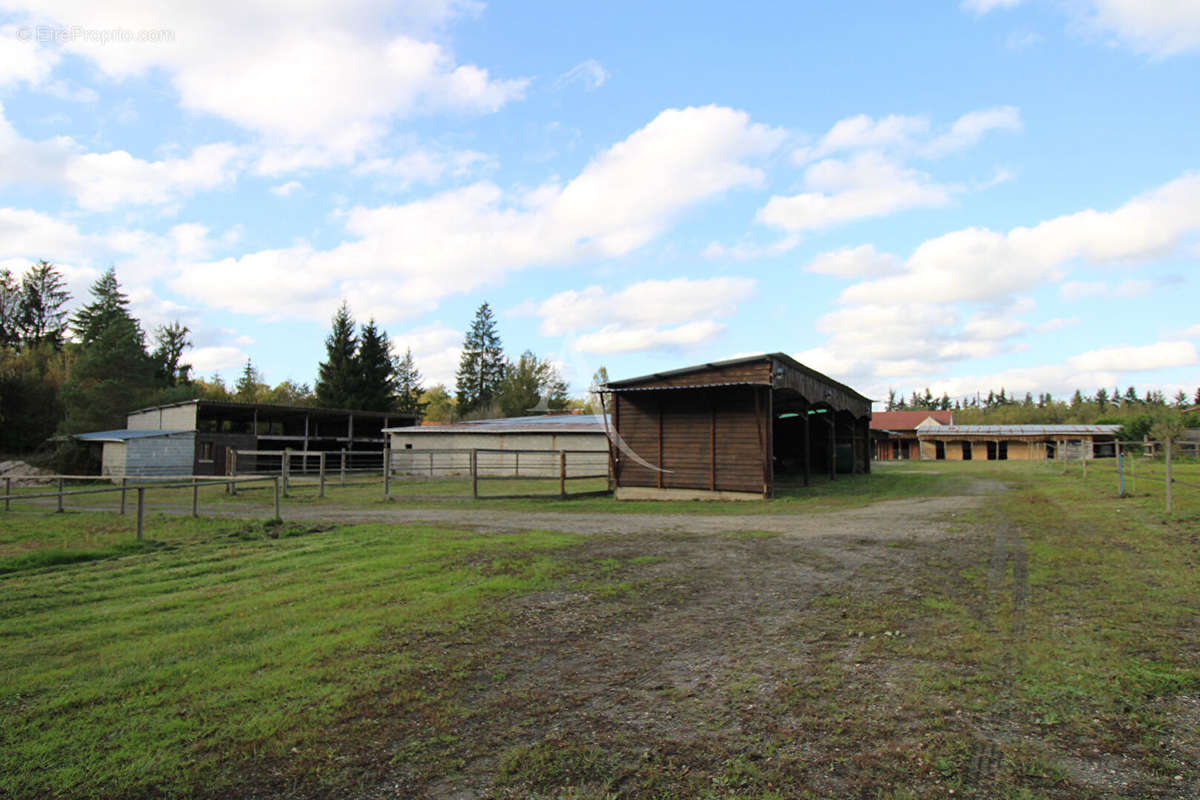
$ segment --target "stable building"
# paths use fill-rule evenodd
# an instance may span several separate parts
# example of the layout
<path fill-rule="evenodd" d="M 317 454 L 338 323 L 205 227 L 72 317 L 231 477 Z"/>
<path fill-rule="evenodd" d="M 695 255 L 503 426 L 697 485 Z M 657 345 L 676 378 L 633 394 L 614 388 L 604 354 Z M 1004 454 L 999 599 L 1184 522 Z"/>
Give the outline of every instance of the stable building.
<path fill-rule="evenodd" d="M 953 413 L 947 410 L 904 410 L 873 413 L 870 424 L 873 453 L 873 458 L 878 461 L 916 460 L 922 457 L 917 433 L 922 428 L 953 424 Z"/>
<path fill-rule="evenodd" d="M 952 425 L 924 426 L 917 430 L 920 447 L 920 458 L 928 460 L 1018 460 L 1087 459 L 1116 456 L 1116 437 L 1121 429 L 1119 425 L 1048 424 L 1044 425 Z"/>
<path fill-rule="evenodd" d="M 229 449 L 244 451 L 292 449 L 297 452 L 331 452 L 370 453 L 377 461 L 385 446 L 384 428 L 416 425 L 418 418 L 414 415 L 354 410 L 208 400 L 193 400 L 135 410 L 127 415 L 125 429 L 76 435 L 76 441 L 101 446 L 101 475 L 138 477 L 180 475 L 227 475 Z"/>
<path fill-rule="evenodd" d="M 618 499 L 749 499 L 770 497 L 777 487 L 808 485 L 813 476 L 870 472 L 869 431 L 871 400 L 780 352 L 699 365 L 612 382 L 600 389 L 611 423 L 611 451 L 613 481 Z"/>

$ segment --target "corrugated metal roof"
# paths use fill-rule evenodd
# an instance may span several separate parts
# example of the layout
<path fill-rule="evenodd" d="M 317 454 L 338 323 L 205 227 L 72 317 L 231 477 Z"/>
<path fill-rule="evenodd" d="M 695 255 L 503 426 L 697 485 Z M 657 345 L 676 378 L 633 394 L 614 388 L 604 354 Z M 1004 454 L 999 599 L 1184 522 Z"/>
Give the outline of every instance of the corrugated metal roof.
<path fill-rule="evenodd" d="M 83 441 L 104 442 L 121 442 L 133 439 L 148 438 L 184 434 L 191 434 L 195 431 L 187 430 L 146 430 L 116 429 L 114 430 L 74 434 L 73 438 Z"/>
<path fill-rule="evenodd" d="M 733 382 L 717 382 L 672 386 L 621 387 L 613 388 L 607 387 L 600 387 L 596 391 L 604 393 L 621 393 L 641 391 L 657 391 L 690 390 L 705 388 L 710 388 L 740 386 L 770 386 L 771 384 L 765 382 L 747 381 L 737 381 Z"/>
<path fill-rule="evenodd" d="M 1048 424 L 1042 425 L 954 425 L 928 426 L 918 430 L 918 435 L 1010 435 L 1017 436 L 1095 434 L 1114 434 L 1121 430 L 1122 425 Z"/>
<path fill-rule="evenodd" d="M 395 432 L 409 434 L 466 433 L 481 433 L 500 434 L 528 432 L 533 433 L 604 433 L 604 415 L 558 414 L 536 416 L 464 421 L 439 425 L 428 425 L 416 427 L 391 427 L 384 429 L 385 434 Z"/>

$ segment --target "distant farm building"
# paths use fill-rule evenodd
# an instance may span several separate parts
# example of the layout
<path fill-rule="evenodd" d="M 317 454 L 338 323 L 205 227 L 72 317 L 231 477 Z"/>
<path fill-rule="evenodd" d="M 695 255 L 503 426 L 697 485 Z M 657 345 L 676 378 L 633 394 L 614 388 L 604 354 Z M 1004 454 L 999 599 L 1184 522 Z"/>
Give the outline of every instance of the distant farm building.
<path fill-rule="evenodd" d="M 613 431 L 613 478 L 618 498 L 666 498 L 687 497 L 740 498 L 769 497 L 778 485 L 807 485 L 812 474 L 869 473 L 869 428 L 871 401 L 848 387 L 779 352 L 707 364 L 611 382 L 602 388 Z"/>
<path fill-rule="evenodd" d="M 384 431 L 390 438 L 393 468 L 400 474 L 440 477 L 449 474 L 468 474 L 470 469 L 469 453 L 484 450 L 487 455 L 477 461 L 480 476 L 519 475 L 525 477 L 558 477 L 560 469 L 558 455 L 560 451 L 568 451 L 567 476 L 605 474 L 608 469 L 608 446 L 603 417 L 599 415 L 557 414 L 537 416 L 466 421 L 442 424 L 389 428 Z"/>
<path fill-rule="evenodd" d="M 1117 435 L 1121 425 L 1050 424 L 1046 425 L 951 425 L 923 426 L 917 430 L 921 458 L 927 460 L 1042 460 L 1063 458 L 1086 459 L 1115 456 Z"/>
<path fill-rule="evenodd" d="M 952 411 L 930 410 L 905 410 L 901 411 L 877 412 L 872 415 L 870 425 L 874 459 L 880 461 L 905 460 L 922 458 L 917 433 L 923 427 L 953 424 Z"/>
<path fill-rule="evenodd" d="M 101 445 L 101 474 L 114 476 L 215 475 L 226 474 L 228 448 L 244 451 L 292 449 L 296 451 L 370 453 L 377 461 L 385 445 L 384 427 L 416 425 L 416 416 L 381 412 L 199 400 L 195 400 L 137 410 L 128 414 L 125 429 L 75 435 L 80 443 Z"/>

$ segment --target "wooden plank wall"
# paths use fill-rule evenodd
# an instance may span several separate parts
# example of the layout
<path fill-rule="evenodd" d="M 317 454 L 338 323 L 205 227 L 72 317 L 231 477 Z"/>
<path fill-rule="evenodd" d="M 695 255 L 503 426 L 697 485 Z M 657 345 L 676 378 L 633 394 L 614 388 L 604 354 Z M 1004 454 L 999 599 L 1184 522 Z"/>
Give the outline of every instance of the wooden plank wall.
<path fill-rule="evenodd" d="M 764 426 L 768 407 L 761 396 L 757 423 L 755 411 L 755 393 L 766 394 L 766 387 L 737 386 L 690 391 L 641 391 L 614 394 L 617 431 L 627 446 L 649 463 L 662 466 L 666 472 L 647 469 L 618 452 L 617 485 L 622 486 L 754 492 L 763 491 L 763 453 L 760 443 L 766 432 L 755 425 Z"/>

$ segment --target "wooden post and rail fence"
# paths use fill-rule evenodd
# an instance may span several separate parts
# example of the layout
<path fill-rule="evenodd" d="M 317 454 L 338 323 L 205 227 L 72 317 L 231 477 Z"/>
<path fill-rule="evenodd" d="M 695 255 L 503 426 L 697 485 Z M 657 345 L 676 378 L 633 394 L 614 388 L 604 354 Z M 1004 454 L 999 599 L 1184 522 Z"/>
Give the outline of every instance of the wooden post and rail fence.
<path fill-rule="evenodd" d="M 1124 497 L 1135 491 L 1137 478 L 1165 484 L 1164 505 L 1166 513 L 1172 513 L 1174 504 L 1173 486 L 1181 486 L 1193 489 L 1200 489 L 1200 484 L 1178 479 L 1174 474 L 1174 451 L 1182 446 L 1191 446 L 1200 455 L 1200 444 L 1191 441 L 1181 442 L 1170 438 L 1160 441 L 1117 441 L 1115 445 L 1116 455 L 1116 469 L 1107 469 L 1092 463 L 1092 472 L 1106 472 L 1116 477 L 1118 496 Z M 1137 450 L 1146 458 L 1151 458 L 1161 448 L 1164 455 L 1164 476 L 1138 474 L 1137 467 L 1138 460 L 1130 450 Z M 1086 482 L 1088 478 L 1089 459 L 1081 456 L 1081 479 Z M 1068 457 L 1063 457 L 1063 475 L 1067 472 Z M 1127 493 L 1127 476 L 1132 488 Z"/>

